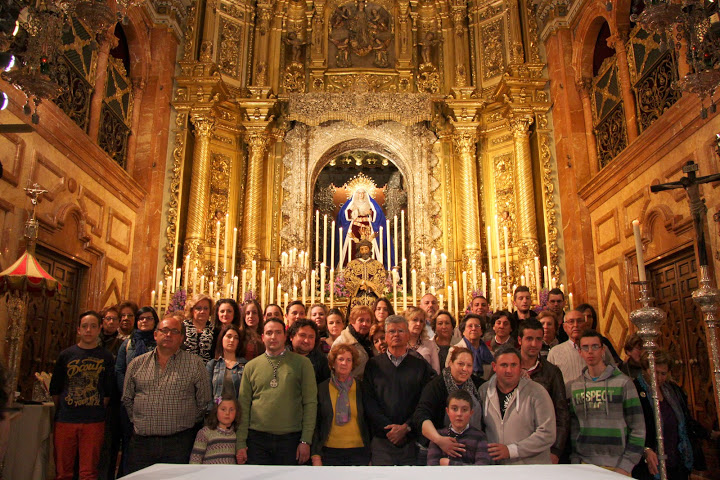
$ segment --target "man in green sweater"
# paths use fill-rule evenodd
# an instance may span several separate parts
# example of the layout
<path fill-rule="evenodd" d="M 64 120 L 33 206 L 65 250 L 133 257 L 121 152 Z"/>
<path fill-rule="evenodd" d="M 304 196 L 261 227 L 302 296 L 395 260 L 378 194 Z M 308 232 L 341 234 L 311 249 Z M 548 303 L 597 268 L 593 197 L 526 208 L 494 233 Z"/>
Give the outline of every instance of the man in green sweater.
<path fill-rule="evenodd" d="M 280 319 L 270 318 L 265 322 L 262 338 L 266 351 L 246 364 L 239 391 L 239 402 L 241 410 L 241 421 L 237 432 L 236 455 L 238 464 L 281 465 L 305 464 L 310 456 L 310 445 L 315 427 L 317 407 L 317 387 L 312 363 L 306 357 L 285 350 L 286 337 L 285 326 Z"/>
<path fill-rule="evenodd" d="M 603 343 L 600 335 L 595 330 L 586 330 L 579 339 L 580 354 L 587 364 L 580 377 L 568 383 L 567 392 L 570 398 L 572 452 L 571 459 L 572 463 L 588 463 L 597 465 L 627 476 L 641 459 L 645 440 L 645 428 L 643 412 L 633 381 L 614 366 L 605 364 L 603 360 Z"/>

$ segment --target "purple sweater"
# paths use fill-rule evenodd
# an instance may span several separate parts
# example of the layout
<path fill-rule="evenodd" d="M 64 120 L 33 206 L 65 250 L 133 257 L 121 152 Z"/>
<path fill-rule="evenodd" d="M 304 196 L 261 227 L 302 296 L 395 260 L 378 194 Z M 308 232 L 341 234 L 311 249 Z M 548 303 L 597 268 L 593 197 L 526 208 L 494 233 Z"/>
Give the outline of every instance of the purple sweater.
<path fill-rule="evenodd" d="M 442 429 L 437 432 L 442 436 L 453 436 L 457 441 L 465 446 L 465 451 L 460 458 L 455 457 L 450 459 L 450 465 L 492 465 L 493 463 L 488 452 L 488 446 L 486 436 L 482 431 L 471 426 L 469 426 L 462 434 L 457 434 L 448 427 Z M 449 458 L 440 448 L 437 444 L 430 442 L 428 452 L 427 465 L 439 465 L 440 458 Z"/>

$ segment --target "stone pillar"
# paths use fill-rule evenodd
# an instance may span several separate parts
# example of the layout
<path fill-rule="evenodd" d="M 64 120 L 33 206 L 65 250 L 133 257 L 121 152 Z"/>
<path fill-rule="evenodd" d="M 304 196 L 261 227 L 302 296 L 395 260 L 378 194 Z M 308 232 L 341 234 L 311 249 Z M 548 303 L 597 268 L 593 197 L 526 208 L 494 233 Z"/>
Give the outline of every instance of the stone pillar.
<path fill-rule="evenodd" d="M 614 47 L 616 54 L 616 62 L 620 84 L 621 96 L 623 100 L 623 107 L 626 123 L 626 128 L 628 136 L 628 144 L 637 138 L 639 130 L 637 122 L 635 98 L 632 89 L 626 46 L 627 34 L 616 34 L 609 37 L 607 41 L 608 45 Z"/>
<path fill-rule="evenodd" d="M 459 200 L 460 236 L 461 248 L 464 265 L 461 269 L 467 270 L 470 262 L 474 259 L 481 265 L 481 240 L 479 228 L 479 219 L 480 215 L 478 201 L 477 174 L 476 157 L 477 125 L 473 123 L 472 125 L 462 126 L 455 125 L 455 132 L 452 138 L 458 157 L 458 187 L 460 196 Z"/>
<path fill-rule="evenodd" d="M 532 116 L 518 115 L 511 119 L 511 128 L 513 133 L 515 162 L 515 179 L 516 219 L 518 236 L 514 246 L 518 247 L 519 267 L 518 272 L 523 272 L 525 264 L 530 266 L 532 272 L 534 259 L 539 253 L 533 179 L 532 163 L 529 132 L 529 128 L 533 121 Z M 518 282 L 520 273 L 516 274 Z"/>
<path fill-rule="evenodd" d="M 141 107 L 144 89 L 146 84 L 144 79 L 140 78 L 132 78 L 133 92 L 133 106 L 131 124 L 131 131 L 128 142 L 126 161 L 126 170 L 132 174 L 134 172 L 135 162 L 135 155 L 140 116 Z"/>
<path fill-rule="evenodd" d="M 112 32 L 106 32 L 103 34 L 99 35 L 100 42 L 98 52 L 96 67 L 96 74 L 94 88 L 90 101 L 89 124 L 88 135 L 92 141 L 97 141 L 100 125 L 100 116 L 104 97 L 107 78 L 107 69 L 109 57 L 109 51 L 116 46 L 118 41 Z"/>
<path fill-rule="evenodd" d="M 270 139 L 265 129 L 257 128 L 248 129 L 246 136 L 248 147 L 248 163 L 247 180 L 244 203 L 244 216 L 242 238 L 242 261 L 244 265 L 249 265 L 253 259 L 259 258 L 260 252 L 260 239 L 262 227 L 262 208 L 264 196 L 262 192 L 262 182 L 265 152 Z"/>
<path fill-rule="evenodd" d="M 205 236 L 208 218 L 210 186 L 210 160 L 209 149 L 211 133 L 214 125 L 214 118 L 204 114 L 192 114 L 191 120 L 195 128 L 195 136 L 196 140 L 193 157 L 185 240 L 185 252 L 191 255 L 191 260 L 202 261 L 205 250 Z"/>
<path fill-rule="evenodd" d="M 583 112 L 585 127 L 585 135 L 588 157 L 588 161 L 591 174 L 593 176 L 599 172 L 599 165 L 597 155 L 597 150 L 596 139 L 593 128 L 593 122 L 591 101 L 591 94 L 592 78 L 584 77 L 576 82 L 583 106 Z"/>

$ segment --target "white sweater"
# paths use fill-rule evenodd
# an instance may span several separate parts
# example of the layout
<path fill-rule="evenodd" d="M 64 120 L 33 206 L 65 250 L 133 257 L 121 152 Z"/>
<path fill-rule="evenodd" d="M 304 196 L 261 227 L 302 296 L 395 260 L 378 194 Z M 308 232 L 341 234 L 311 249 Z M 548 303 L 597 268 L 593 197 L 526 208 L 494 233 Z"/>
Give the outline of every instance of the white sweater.
<path fill-rule="evenodd" d="M 586 366 L 585 360 L 581 357 L 572 340 L 568 340 L 551 348 L 547 358 L 547 360 L 557 366 L 562 372 L 564 382 L 567 383 L 576 379 L 582 375 L 582 371 Z M 606 365 L 616 365 L 606 347 L 604 349 L 604 361 Z"/>

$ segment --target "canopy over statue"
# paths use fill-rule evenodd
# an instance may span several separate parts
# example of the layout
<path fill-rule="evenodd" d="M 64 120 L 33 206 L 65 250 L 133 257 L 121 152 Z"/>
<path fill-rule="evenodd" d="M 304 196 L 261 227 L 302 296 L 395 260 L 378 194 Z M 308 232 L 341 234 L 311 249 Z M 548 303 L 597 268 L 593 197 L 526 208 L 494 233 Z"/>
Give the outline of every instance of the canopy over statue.
<path fill-rule="evenodd" d="M 342 206 L 338 214 L 336 223 L 338 230 L 342 228 L 342 234 L 339 246 L 340 250 L 338 258 L 342 263 L 337 265 L 340 269 L 347 263 L 356 257 L 356 247 L 362 239 L 370 243 L 370 256 L 380 260 L 387 258 L 387 253 L 381 255 L 387 248 L 387 236 L 389 232 L 385 231 L 386 217 L 380 205 L 374 200 L 373 195 L 376 189 L 373 180 L 360 173 L 345 186 L 349 193 L 349 198 Z M 383 226 L 383 235 L 380 239 L 380 230 Z M 395 263 L 394 255 L 392 255 L 392 263 Z M 391 253 L 393 246 L 392 241 L 390 245 Z"/>

